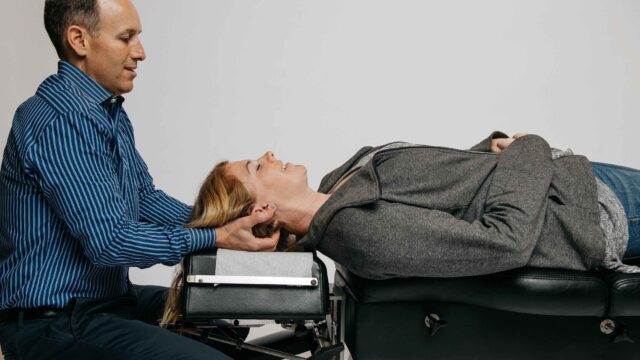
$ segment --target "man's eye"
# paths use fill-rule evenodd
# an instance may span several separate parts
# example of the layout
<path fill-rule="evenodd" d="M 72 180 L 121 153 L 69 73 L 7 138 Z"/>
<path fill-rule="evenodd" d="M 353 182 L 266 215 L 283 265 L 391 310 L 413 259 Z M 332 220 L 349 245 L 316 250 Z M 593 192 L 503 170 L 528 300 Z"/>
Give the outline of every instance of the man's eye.
<path fill-rule="evenodd" d="M 259 171 L 261 169 L 261 165 L 259 162 L 256 168 L 256 171 Z"/>
<path fill-rule="evenodd" d="M 129 37 L 124 37 L 120 39 L 126 43 L 129 42 L 131 38 Z"/>

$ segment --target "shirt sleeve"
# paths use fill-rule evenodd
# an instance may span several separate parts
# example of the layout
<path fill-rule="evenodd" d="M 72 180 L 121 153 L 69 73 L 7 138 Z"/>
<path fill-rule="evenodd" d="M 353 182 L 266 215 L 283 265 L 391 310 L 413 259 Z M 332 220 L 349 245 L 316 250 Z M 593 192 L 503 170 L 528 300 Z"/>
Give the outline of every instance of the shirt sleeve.
<path fill-rule="evenodd" d="M 121 195 L 110 140 L 110 133 L 107 128 L 99 125 L 100 119 L 93 119 L 82 113 L 70 112 L 51 122 L 26 153 L 25 166 L 40 187 L 48 203 L 65 223 L 71 235 L 81 243 L 86 257 L 97 266 L 126 266 L 147 267 L 159 263 L 170 265 L 177 264 L 183 254 L 214 246 L 216 233 L 211 229 L 190 229 L 175 225 L 133 221 L 125 215 L 126 205 Z"/>
<path fill-rule="evenodd" d="M 551 148 L 551 156 L 553 160 L 555 160 L 563 157 L 570 156 L 574 155 L 574 154 L 573 150 L 568 148 L 564 150 L 559 149 L 555 148 Z"/>
<path fill-rule="evenodd" d="M 170 196 L 163 191 L 155 188 L 152 178 L 144 161 L 136 149 L 135 152 L 132 166 L 134 167 L 140 184 L 138 190 L 140 201 L 140 220 L 162 225 L 184 226 L 188 222 L 192 208 L 180 201 Z"/>

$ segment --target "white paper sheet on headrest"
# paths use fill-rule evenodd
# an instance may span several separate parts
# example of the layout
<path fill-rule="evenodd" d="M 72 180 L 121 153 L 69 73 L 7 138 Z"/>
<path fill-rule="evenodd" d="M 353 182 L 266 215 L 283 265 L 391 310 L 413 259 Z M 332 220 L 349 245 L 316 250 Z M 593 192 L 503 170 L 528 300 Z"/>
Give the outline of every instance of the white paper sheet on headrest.
<path fill-rule="evenodd" d="M 261 276 L 294 277 L 311 277 L 312 273 L 313 259 L 312 253 L 300 252 L 250 252 L 222 249 L 218 249 L 217 253 L 215 274 L 229 276 Z"/>

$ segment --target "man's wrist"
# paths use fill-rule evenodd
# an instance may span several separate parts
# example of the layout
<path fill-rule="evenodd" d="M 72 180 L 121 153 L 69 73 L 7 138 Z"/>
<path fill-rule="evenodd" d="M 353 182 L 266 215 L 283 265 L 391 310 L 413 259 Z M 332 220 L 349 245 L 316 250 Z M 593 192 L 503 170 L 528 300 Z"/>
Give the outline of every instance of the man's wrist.
<path fill-rule="evenodd" d="M 222 244 L 223 246 L 225 242 L 227 237 L 227 232 L 225 226 L 220 226 L 222 227 L 215 228 L 213 229 L 214 233 L 215 243 L 215 247 L 221 247 Z"/>

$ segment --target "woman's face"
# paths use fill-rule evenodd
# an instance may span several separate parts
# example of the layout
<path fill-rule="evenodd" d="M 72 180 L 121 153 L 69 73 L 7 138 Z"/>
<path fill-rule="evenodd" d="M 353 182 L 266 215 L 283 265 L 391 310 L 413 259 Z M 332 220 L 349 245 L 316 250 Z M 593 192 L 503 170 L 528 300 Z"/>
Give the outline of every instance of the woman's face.
<path fill-rule="evenodd" d="M 261 204 L 269 202 L 281 204 L 293 199 L 307 191 L 308 187 L 307 170 L 305 166 L 291 164 L 277 159 L 272 151 L 267 151 L 264 155 L 255 160 L 247 160 L 230 162 L 226 166 L 226 170 L 227 174 L 235 176 L 252 192 L 257 196 L 257 203 Z"/>

